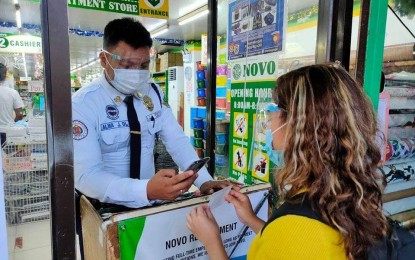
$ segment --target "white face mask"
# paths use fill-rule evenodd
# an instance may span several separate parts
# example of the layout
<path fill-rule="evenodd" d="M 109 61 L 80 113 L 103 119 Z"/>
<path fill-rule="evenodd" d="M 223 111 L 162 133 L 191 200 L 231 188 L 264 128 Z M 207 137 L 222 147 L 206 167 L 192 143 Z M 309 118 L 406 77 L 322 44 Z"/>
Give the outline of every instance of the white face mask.
<path fill-rule="evenodd" d="M 138 92 L 145 94 L 147 94 L 147 90 L 150 79 L 150 70 L 144 70 L 122 69 L 114 69 L 114 78 L 111 82 L 115 88 L 123 94 L 128 95 L 132 95 Z"/>
<path fill-rule="evenodd" d="M 113 69 L 114 73 L 114 78 L 111 83 L 118 91 L 125 95 L 133 95 L 139 92 L 147 95 L 148 85 L 150 81 L 150 70 L 126 69 L 114 69 L 108 61 L 105 55 L 104 56 L 107 61 L 109 66 Z"/>

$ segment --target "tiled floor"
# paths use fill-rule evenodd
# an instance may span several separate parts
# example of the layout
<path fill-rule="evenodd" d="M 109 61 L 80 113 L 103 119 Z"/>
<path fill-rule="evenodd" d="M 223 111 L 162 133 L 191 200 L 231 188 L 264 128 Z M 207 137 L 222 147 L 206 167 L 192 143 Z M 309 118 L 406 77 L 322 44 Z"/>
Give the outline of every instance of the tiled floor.
<path fill-rule="evenodd" d="M 47 260 L 51 259 L 51 248 L 50 225 L 50 220 L 45 220 L 36 222 L 10 226 L 8 228 L 8 240 L 9 256 L 9 260 L 17 260 L 42 259 Z"/>
<path fill-rule="evenodd" d="M 40 221 L 11 226 L 7 228 L 9 260 L 48 260 L 52 259 L 51 254 L 51 245 L 50 222 L 49 220 Z M 80 259 L 79 252 L 77 259 Z"/>

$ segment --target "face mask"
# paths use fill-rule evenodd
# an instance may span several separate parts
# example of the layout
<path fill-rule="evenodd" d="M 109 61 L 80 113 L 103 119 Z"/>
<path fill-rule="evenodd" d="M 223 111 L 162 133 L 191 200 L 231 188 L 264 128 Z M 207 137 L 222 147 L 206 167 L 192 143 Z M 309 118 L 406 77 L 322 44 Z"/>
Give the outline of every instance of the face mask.
<path fill-rule="evenodd" d="M 150 70 L 124 69 L 114 69 L 108 61 L 109 66 L 113 69 L 114 73 L 114 80 L 111 81 L 111 83 L 117 90 L 123 94 L 128 95 L 132 95 L 138 92 L 147 94 L 146 88 L 147 90 L 150 77 Z M 105 59 L 107 59 L 105 55 Z"/>
<path fill-rule="evenodd" d="M 147 94 L 145 90 L 147 89 L 150 77 L 150 73 L 149 70 L 143 70 L 121 69 L 114 69 L 114 80 L 111 82 L 116 89 L 122 93 L 128 95 L 136 94 L 138 92 Z"/>
<path fill-rule="evenodd" d="M 269 157 L 270 161 L 274 163 L 275 164 L 277 168 L 282 168 L 284 165 L 284 151 L 280 150 L 274 150 L 273 147 L 273 134 L 278 131 L 283 127 L 287 124 L 286 123 L 281 126 L 272 132 L 271 131 L 270 129 L 267 129 L 265 133 L 266 134 L 266 138 L 265 149 Z"/>

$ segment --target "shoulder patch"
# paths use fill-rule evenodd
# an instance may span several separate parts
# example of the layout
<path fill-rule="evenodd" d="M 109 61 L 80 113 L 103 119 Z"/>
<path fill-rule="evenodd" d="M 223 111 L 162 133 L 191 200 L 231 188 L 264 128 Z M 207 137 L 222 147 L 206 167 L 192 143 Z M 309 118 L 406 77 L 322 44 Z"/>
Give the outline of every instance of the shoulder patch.
<path fill-rule="evenodd" d="M 76 140 L 81 140 L 85 138 L 88 134 L 88 129 L 84 123 L 78 120 L 73 120 L 72 124 L 73 132 L 73 139 Z"/>
<path fill-rule="evenodd" d="M 119 118 L 119 112 L 118 108 L 114 105 L 107 105 L 106 108 L 106 113 L 108 118 L 112 120 L 115 120 Z"/>

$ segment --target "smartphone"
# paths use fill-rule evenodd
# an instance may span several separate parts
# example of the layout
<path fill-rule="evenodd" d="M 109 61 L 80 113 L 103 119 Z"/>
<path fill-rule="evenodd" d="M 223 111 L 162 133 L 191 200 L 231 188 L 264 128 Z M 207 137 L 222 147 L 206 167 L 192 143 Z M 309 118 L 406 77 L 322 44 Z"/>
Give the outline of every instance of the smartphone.
<path fill-rule="evenodd" d="M 199 160 L 193 162 L 185 171 L 189 171 L 190 170 L 194 171 L 194 173 L 197 173 L 210 159 L 210 157 L 207 157 L 203 158 Z"/>

